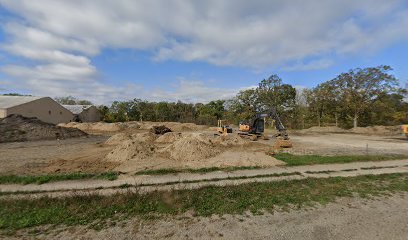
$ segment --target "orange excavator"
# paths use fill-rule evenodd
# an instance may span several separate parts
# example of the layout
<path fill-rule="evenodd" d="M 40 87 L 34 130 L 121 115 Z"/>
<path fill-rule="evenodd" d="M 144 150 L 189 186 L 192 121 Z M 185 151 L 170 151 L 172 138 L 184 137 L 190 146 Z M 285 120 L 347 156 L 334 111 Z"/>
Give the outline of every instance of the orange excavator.
<path fill-rule="evenodd" d="M 257 140 L 257 138 L 262 136 L 265 138 L 267 137 L 264 135 L 265 127 L 265 118 L 271 118 L 274 120 L 275 128 L 279 131 L 275 136 L 277 140 L 274 147 L 281 148 L 289 148 L 293 146 L 290 140 L 287 132 L 275 109 L 271 109 L 269 112 L 261 114 L 257 114 L 249 121 L 241 121 L 239 125 L 239 130 L 238 134 L 242 136 L 248 136 L 253 140 Z"/>

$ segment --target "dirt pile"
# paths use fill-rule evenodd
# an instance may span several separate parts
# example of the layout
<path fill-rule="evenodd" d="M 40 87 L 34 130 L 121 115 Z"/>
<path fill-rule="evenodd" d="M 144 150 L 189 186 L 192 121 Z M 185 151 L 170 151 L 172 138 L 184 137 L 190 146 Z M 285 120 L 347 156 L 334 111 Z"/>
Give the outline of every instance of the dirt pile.
<path fill-rule="evenodd" d="M 388 136 L 395 135 L 400 135 L 401 133 L 401 127 L 399 126 L 370 126 L 368 127 L 358 127 L 350 129 L 349 131 L 353 133 L 371 135 L 384 135 Z"/>
<path fill-rule="evenodd" d="M 144 142 L 151 142 L 155 141 L 157 137 L 155 134 L 148 132 L 146 133 L 137 133 L 133 134 L 129 133 L 119 133 L 114 135 L 107 140 L 106 139 L 105 144 L 110 145 L 117 145 L 122 143 L 125 141 L 130 140 L 134 140 Z"/>
<path fill-rule="evenodd" d="M 315 126 L 307 129 L 303 129 L 296 132 L 301 133 L 305 133 L 303 134 L 312 133 L 347 133 L 348 131 L 344 129 L 337 127 L 333 126 L 321 127 Z"/>
<path fill-rule="evenodd" d="M 92 134 L 99 134 L 115 132 L 138 130 L 149 130 L 153 127 L 157 126 L 162 125 L 176 132 L 185 132 L 192 131 L 207 130 L 208 126 L 201 125 L 197 125 L 192 123 L 166 122 L 144 122 L 130 121 L 132 122 L 108 123 L 103 122 L 93 123 L 81 123 L 73 122 L 65 124 L 58 124 L 62 127 L 66 127 L 77 128 L 85 132 Z"/>
<path fill-rule="evenodd" d="M 108 154 L 105 158 L 107 161 L 112 162 L 124 162 L 133 159 L 141 160 L 145 160 L 154 156 L 156 150 L 154 145 L 148 142 L 144 141 L 130 140 L 126 140 L 119 145 Z"/>
<path fill-rule="evenodd" d="M 236 135 L 218 136 L 214 136 L 214 134 L 192 133 L 181 133 L 169 132 L 157 138 L 155 134 L 151 133 L 135 134 L 130 134 L 120 133 L 113 136 L 105 142 L 108 144 L 117 146 L 106 158 L 107 161 L 125 161 L 132 159 L 137 161 L 141 160 L 145 160 L 150 157 L 150 161 L 154 162 L 157 157 L 164 157 L 169 160 L 173 160 L 181 162 L 192 162 L 213 157 L 230 148 L 225 147 L 241 146 L 245 144 L 245 140 Z"/>
<path fill-rule="evenodd" d="M 11 115 L 7 117 L 0 120 L 0 142 L 7 142 L 26 141 L 35 140 L 58 139 L 62 139 L 76 137 L 86 136 L 87 134 L 79 129 L 69 128 L 65 128 L 57 126 L 53 124 L 43 122 L 36 118 L 30 118 L 24 117 L 20 115 Z"/>
<path fill-rule="evenodd" d="M 221 135 L 220 137 L 216 138 L 215 142 L 218 143 L 223 146 L 241 146 L 245 144 L 246 142 L 245 140 L 238 135 L 236 134 L 229 134 L 227 135 Z"/>
<path fill-rule="evenodd" d="M 71 123 L 64 124 L 60 124 L 57 126 L 72 128 L 76 128 L 90 134 L 100 133 L 111 132 L 118 132 L 128 128 L 127 124 L 121 123 L 106 123 L 102 122 L 94 123 L 85 123 L 69 122 Z"/>
<path fill-rule="evenodd" d="M 171 132 L 173 131 L 169 128 L 163 125 L 159 126 L 154 126 L 150 129 L 150 133 L 151 131 L 152 133 L 162 135 L 169 132 Z"/>
<path fill-rule="evenodd" d="M 168 132 L 161 136 L 156 139 L 155 142 L 160 143 L 172 143 L 181 138 L 182 138 L 182 133 L 170 132 Z"/>
<path fill-rule="evenodd" d="M 210 138 L 201 134 L 196 134 L 191 136 L 185 136 L 177 140 L 172 144 L 165 149 L 170 155 L 171 159 L 178 161 L 188 162 L 191 161 L 197 161 L 215 156 L 220 153 L 221 153 L 221 149 L 219 149 L 213 139 Z"/>
<path fill-rule="evenodd" d="M 189 123 L 169 122 L 142 122 L 144 123 L 140 123 L 140 129 L 147 130 L 151 129 L 153 126 L 162 125 L 163 125 L 169 128 L 174 132 L 178 132 L 195 131 L 208 129 L 208 126 L 201 125 L 197 125 L 193 123 Z"/>

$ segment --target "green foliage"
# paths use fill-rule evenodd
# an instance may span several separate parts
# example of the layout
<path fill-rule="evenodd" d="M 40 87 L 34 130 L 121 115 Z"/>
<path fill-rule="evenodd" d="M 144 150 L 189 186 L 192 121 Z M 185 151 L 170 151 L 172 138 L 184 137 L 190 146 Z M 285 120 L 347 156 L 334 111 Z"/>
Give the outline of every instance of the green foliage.
<path fill-rule="evenodd" d="M 267 79 L 265 79 L 260 82 L 258 87 L 256 90 L 258 97 L 258 101 L 260 106 L 262 110 L 267 111 L 270 109 L 275 108 L 277 112 L 278 112 L 281 116 L 285 109 L 293 107 L 295 103 L 296 89 L 292 86 L 288 84 L 283 84 L 281 78 L 275 74 L 276 75 L 272 75 Z"/>
<path fill-rule="evenodd" d="M 352 155 L 346 156 L 348 155 L 331 156 L 309 155 L 295 155 L 287 153 L 280 153 L 273 156 L 277 159 L 283 161 L 289 166 L 307 165 L 320 164 L 346 163 L 352 162 L 367 161 L 378 161 L 391 160 L 404 159 L 408 158 L 408 156 L 404 155 Z"/>
<path fill-rule="evenodd" d="M 76 99 L 77 98 L 70 96 L 66 96 L 68 97 L 58 97 L 54 100 L 63 105 L 93 105 L 91 101 L 86 100 L 82 100 Z"/>
<path fill-rule="evenodd" d="M 0 95 L 7 96 L 33 96 L 31 95 L 16 93 L 5 93 L 7 94 L 2 94 Z"/>
<path fill-rule="evenodd" d="M 216 125 L 218 119 L 224 119 L 231 123 L 237 124 L 242 120 L 250 120 L 258 113 L 263 113 L 275 108 L 285 126 L 292 129 L 307 128 L 313 126 L 336 126 L 349 128 L 356 124 L 363 126 L 376 125 L 395 125 L 408 123 L 408 103 L 406 102 L 407 90 L 399 88 L 397 79 L 389 73 L 392 69 L 388 66 L 380 66 L 362 69 L 358 68 L 341 74 L 329 81 L 322 83 L 311 89 L 296 89 L 289 84 L 285 84 L 279 76 L 274 74 L 267 79 L 263 79 L 256 88 L 239 91 L 236 96 L 228 100 L 216 100 L 205 104 L 201 103 L 192 104 L 179 102 L 150 102 L 137 99 L 126 101 L 114 101 L 110 107 L 100 107 L 105 122 L 139 121 L 165 121 L 190 122 L 198 124 Z"/>
<path fill-rule="evenodd" d="M 272 182 L 261 182 L 221 187 L 210 186 L 199 189 L 144 193 L 130 192 L 111 196 L 91 195 L 76 195 L 64 198 L 51 198 L 47 197 L 27 199 L 0 199 L 0 229 L 12 231 L 19 229 L 50 224 L 80 225 L 104 224 L 108 221 L 118 221 L 137 216 L 143 218 L 148 218 L 180 214 L 188 211 L 200 216 L 209 216 L 215 214 L 242 214 L 249 211 L 255 214 L 265 211 L 273 211 L 278 207 L 294 207 L 298 208 L 311 205 L 315 203 L 324 204 L 335 201 L 338 197 L 350 197 L 357 194 L 362 197 L 384 195 L 390 192 L 408 192 L 408 173 L 373 175 L 344 178 L 340 177 L 323 179 L 315 179 L 311 178 L 299 180 Z"/>
<path fill-rule="evenodd" d="M 112 181 L 117 179 L 119 173 L 113 172 L 107 172 L 105 173 L 101 173 L 97 174 L 91 173 L 72 173 L 68 174 L 50 175 L 26 175 L 22 176 L 18 175 L 0 175 L 0 184 L 31 184 L 33 183 L 38 184 L 42 184 L 50 182 L 63 181 L 69 180 L 90 179 L 104 179 Z"/>
<path fill-rule="evenodd" d="M 398 80 L 389 72 L 393 69 L 388 66 L 380 66 L 361 69 L 359 68 L 350 70 L 346 73 L 342 73 L 332 80 L 319 85 L 308 92 L 308 102 L 311 118 L 317 119 L 317 125 L 321 125 L 324 122 L 339 122 L 342 127 L 355 127 L 360 125 L 364 126 L 376 124 L 386 125 L 389 124 L 401 124 L 404 120 L 403 112 L 407 107 L 407 103 L 403 101 L 406 90 L 398 88 Z"/>

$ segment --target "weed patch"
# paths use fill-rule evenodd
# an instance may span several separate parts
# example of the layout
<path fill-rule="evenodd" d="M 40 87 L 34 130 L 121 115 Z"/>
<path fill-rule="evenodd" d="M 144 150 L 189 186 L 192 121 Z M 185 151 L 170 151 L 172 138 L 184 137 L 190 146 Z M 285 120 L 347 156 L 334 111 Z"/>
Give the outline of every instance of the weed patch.
<path fill-rule="evenodd" d="M 289 166 L 309 165 L 316 164 L 322 164 L 345 163 L 356 162 L 367 161 L 381 161 L 388 160 L 407 159 L 408 156 L 404 155 L 355 155 L 331 156 L 309 155 L 295 155 L 287 153 L 278 153 L 272 157 L 274 157 L 279 160 L 283 161 Z"/>
<path fill-rule="evenodd" d="M 103 179 L 112 181 L 117 179 L 119 174 L 115 172 L 108 172 L 104 173 L 100 173 L 96 174 L 88 173 L 73 173 L 69 174 L 47 175 L 34 175 L 32 176 L 28 175 L 24 176 L 20 175 L 6 175 L 0 176 L 0 184 L 31 184 L 33 183 L 38 184 L 42 184 L 50 182 L 63 181 L 71 180 L 92 179 Z"/>

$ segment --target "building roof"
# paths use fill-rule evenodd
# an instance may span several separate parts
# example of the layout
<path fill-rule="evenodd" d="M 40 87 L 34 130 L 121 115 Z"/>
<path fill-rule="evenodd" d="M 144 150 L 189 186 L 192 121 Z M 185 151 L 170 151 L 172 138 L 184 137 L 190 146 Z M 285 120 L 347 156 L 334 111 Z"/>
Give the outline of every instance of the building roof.
<path fill-rule="evenodd" d="M 70 111 L 74 114 L 79 114 L 85 110 L 88 109 L 94 105 L 61 105 Z"/>
<path fill-rule="evenodd" d="M 4 96 L 0 95 L 0 109 L 6 109 L 14 107 L 20 105 L 37 100 L 45 97 L 24 96 Z"/>

